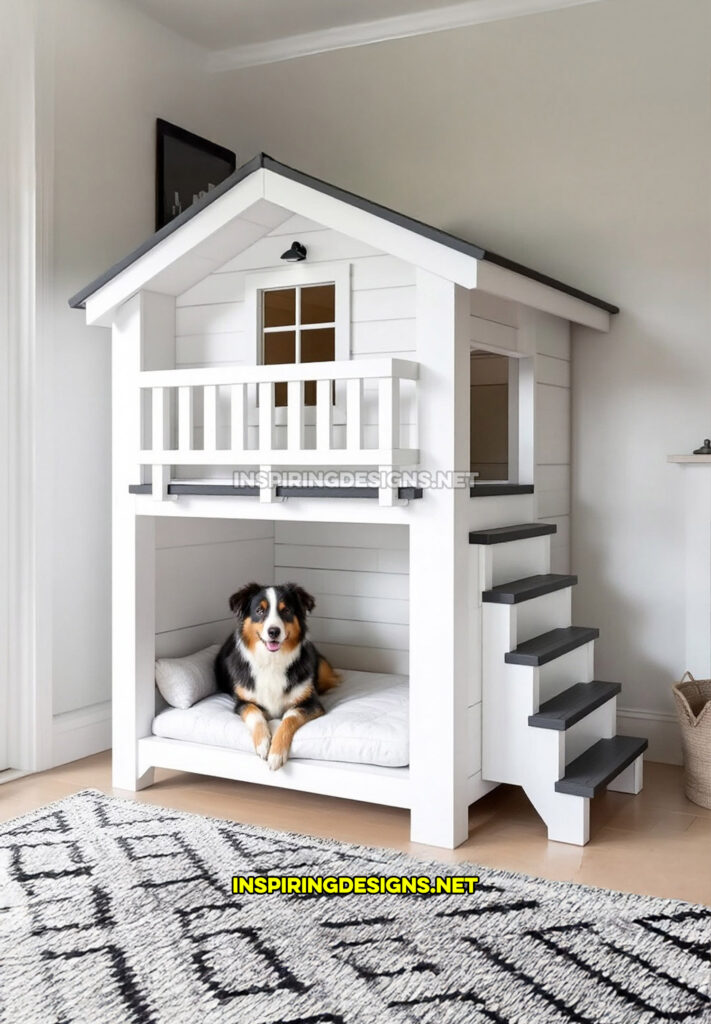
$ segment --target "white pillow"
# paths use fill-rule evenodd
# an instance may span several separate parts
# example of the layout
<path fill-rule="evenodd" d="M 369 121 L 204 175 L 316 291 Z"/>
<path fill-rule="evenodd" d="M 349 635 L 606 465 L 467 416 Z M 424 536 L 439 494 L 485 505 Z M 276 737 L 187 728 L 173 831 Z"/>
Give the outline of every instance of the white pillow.
<path fill-rule="evenodd" d="M 161 658 L 155 662 L 155 680 L 160 693 L 166 702 L 173 708 L 186 709 L 217 691 L 217 687 L 214 666 L 216 657 L 220 649 L 220 644 L 214 644 L 202 650 L 181 658 Z"/>

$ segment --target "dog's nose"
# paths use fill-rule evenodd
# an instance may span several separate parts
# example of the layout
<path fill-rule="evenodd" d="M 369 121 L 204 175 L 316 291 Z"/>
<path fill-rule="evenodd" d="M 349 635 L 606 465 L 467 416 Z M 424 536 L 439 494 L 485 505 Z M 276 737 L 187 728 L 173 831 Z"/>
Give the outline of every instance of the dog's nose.
<path fill-rule="evenodd" d="M 280 633 L 280 628 L 275 626 L 268 627 L 268 637 L 272 640 L 278 640 Z"/>

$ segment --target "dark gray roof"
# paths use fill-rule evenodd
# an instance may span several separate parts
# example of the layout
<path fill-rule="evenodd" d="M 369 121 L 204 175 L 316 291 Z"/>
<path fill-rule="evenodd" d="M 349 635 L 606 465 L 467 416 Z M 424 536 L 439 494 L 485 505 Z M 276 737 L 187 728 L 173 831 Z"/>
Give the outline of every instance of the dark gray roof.
<path fill-rule="evenodd" d="M 154 234 L 141 245 L 71 297 L 68 304 L 73 308 L 84 308 L 88 298 L 165 238 L 175 231 L 239 182 L 260 168 L 264 168 L 307 186 L 478 260 L 485 260 L 551 287 L 611 313 L 619 312 L 618 307 L 605 301 L 444 231 L 426 224 L 285 165 L 265 154 L 261 153 L 237 169 L 218 186 L 192 205 Z"/>

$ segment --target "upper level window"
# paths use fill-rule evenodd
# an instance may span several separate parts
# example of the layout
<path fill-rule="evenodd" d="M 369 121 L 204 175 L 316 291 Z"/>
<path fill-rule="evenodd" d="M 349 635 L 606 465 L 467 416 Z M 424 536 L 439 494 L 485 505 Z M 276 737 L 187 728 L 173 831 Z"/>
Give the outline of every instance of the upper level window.
<path fill-rule="evenodd" d="M 261 361 L 266 365 L 331 361 L 335 360 L 336 330 L 336 294 L 335 283 L 262 290 L 261 310 Z M 287 406 L 287 383 L 277 383 L 275 390 L 275 406 Z M 316 384 L 312 381 L 305 384 L 305 405 L 312 406 L 316 405 Z"/>

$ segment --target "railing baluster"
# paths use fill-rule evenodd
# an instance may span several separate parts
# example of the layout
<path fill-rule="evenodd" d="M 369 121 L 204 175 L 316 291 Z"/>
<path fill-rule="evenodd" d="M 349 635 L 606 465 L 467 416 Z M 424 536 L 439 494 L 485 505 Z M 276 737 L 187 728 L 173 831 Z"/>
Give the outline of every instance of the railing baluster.
<path fill-rule="evenodd" d="M 247 417 L 246 384 L 231 384 L 231 450 L 236 451 L 244 451 L 247 446 Z"/>
<path fill-rule="evenodd" d="M 291 451 L 304 451 L 305 440 L 304 427 L 304 382 L 299 380 L 288 381 L 287 390 L 287 448 Z"/>
<path fill-rule="evenodd" d="M 260 469 L 263 474 L 271 474 L 272 470 L 270 454 L 274 448 L 275 392 L 275 382 L 260 382 L 258 386 L 259 408 L 259 428 L 258 447 L 261 453 L 267 455 L 267 461 L 261 464 Z M 269 485 L 260 486 L 260 502 L 272 502 L 275 498 L 275 488 Z"/>
<path fill-rule="evenodd" d="M 352 451 L 361 451 L 363 446 L 362 410 L 363 384 L 362 378 L 348 380 L 346 386 L 346 449 Z"/>
<path fill-rule="evenodd" d="M 326 451 L 332 448 L 332 382 L 330 379 L 316 381 L 316 449 L 320 451 Z"/>
<path fill-rule="evenodd" d="M 170 420 L 170 388 L 156 387 L 152 389 L 152 447 L 154 452 L 161 454 L 167 450 L 170 444 L 171 425 Z M 152 495 L 155 500 L 164 500 L 167 496 L 171 466 L 162 464 L 152 464 Z"/>
<path fill-rule="evenodd" d="M 275 386 L 273 382 L 259 382 L 259 430 L 258 447 L 260 451 L 271 452 L 274 445 Z"/>
<path fill-rule="evenodd" d="M 399 380 L 393 376 L 379 379 L 378 390 L 378 424 L 379 448 L 384 451 L 391 451 L 399 448 L 399 434 L 400 430 L 399 413 Z"/>
<path fill-rule="evenodd" d="M 191 386 L 180 386 L 178 390 L 178 449 L 183 452 L 190 452 L 193 448 L 194 413 L 193 390 Z"/>
<path fill-rule="evenodd" d="M 217 447 L 217 389 L 216 385 L 206 385 L 203 389 L 203 430 L 204 436 L 203 447 L 205 451 L 215 451 Z"/>

